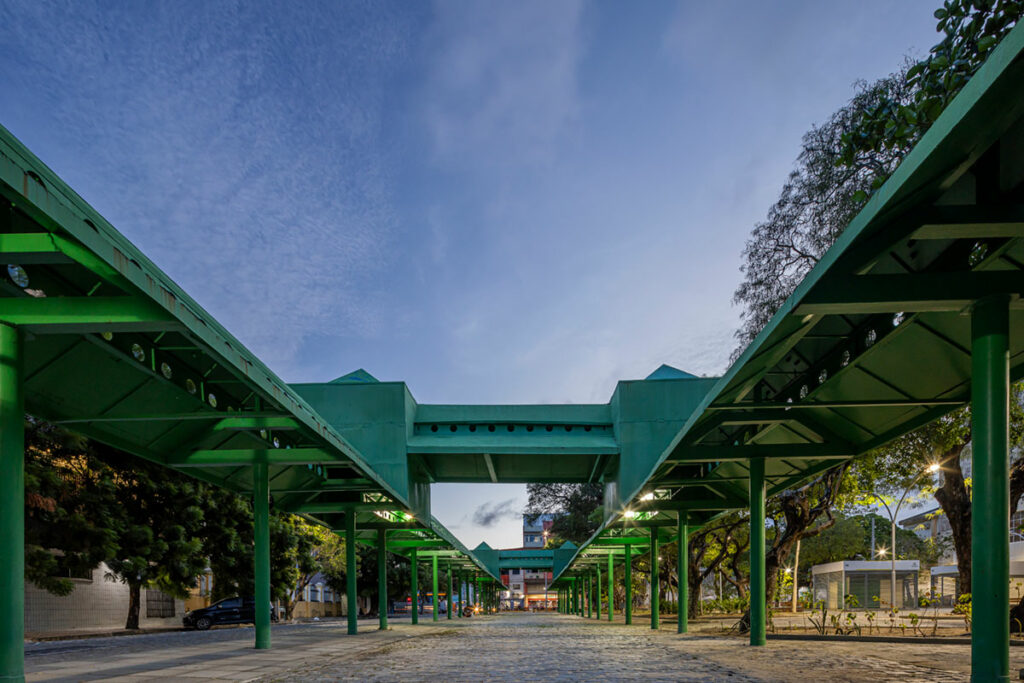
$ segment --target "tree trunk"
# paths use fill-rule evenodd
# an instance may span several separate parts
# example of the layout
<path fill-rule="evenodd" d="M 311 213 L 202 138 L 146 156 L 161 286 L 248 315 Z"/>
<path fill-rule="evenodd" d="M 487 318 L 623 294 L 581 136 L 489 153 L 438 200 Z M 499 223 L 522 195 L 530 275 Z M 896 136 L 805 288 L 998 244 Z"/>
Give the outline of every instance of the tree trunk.
<path fill-rule="evenodd" d="M 141 583 L 135 582 L 129 582 L 129 606 L 125 629 L 130 630 L 135 630 L 139 629 L 140 606 L 141 600 Z"/>
<path fill-rule="evenodd" d="M 292 621 L 294 610 L 296 605 L 296 601 L 292 599 L 290 595 L 282 599 L 282 604 L 284 608 L 284 621 Z"/>
<path fill-rule="evenodd" d="M 959 446 L 943 454 L 941 460 L 944 464 L 942 485 L 934 494 L 950 525 L 957 561 L 959 576 L 957 587 L 957 596 L 970 592 L 972 574 L 971 553 L 971 499 L 963 475 L 960 458 L 964 446 Z"/>

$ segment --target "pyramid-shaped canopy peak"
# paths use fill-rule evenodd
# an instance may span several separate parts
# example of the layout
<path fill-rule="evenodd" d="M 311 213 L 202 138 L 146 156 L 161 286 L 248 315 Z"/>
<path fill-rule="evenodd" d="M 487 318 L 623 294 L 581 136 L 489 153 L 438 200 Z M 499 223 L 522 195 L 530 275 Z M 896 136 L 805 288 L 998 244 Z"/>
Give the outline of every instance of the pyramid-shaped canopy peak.
<path fill-rule="evenodd" d="M 378 383 L 379 381 L 364 369 L 361 368 L 357 370 L 331 381 L 330 384 L 359 384 Z"/>
<path fill-rule="evenodd" d="M 685 379 L 697 379 L 697 376 L 678 369 L 667 364 L 663 364 L 644 379 L 649 380 Z"/>
<path fill-rule="evenodd" d="M 561 549 L 576 549 L 578 546 L 573 543 L 572 542 L 567 540 L 563 544 L 560 548 Z"/>
<path fill-rule="evenodd" d="M 494 550 L 485 542 L 481 542 L 474 550 L 474 551 L 483 550 Z"/>

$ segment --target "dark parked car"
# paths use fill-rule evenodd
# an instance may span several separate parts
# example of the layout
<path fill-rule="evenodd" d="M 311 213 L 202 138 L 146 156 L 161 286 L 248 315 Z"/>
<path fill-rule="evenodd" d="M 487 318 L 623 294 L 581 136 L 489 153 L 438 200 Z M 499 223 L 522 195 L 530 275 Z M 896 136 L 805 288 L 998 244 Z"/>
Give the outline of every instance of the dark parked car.
<path fill-rule="evenodd" d="M 254 597 L 231 597 L 212 604 L 208 607 L 195 610 L 186 613 L 183 618 L 183 623 L 186 628 L 205 630 L 215 625 L 224 624 L 241 624 L 254 623 L 255 612 L 254 607 Z M 269 607 L 272 620 L 276 620 L 273 608 Z"/>

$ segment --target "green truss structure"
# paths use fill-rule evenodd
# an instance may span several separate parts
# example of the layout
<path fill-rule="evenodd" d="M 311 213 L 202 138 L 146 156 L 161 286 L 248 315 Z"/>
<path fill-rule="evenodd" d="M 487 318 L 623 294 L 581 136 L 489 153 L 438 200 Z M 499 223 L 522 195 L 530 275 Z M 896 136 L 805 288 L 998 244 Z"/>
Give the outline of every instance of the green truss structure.
<path fill-rule="evenodd" d="M 606 405 L 419 405 L 403 382 L 379 382 L 362 370 L 327 383 L 287 385 L 5 130 L 0 129 L 0 253 L 9 270 L 0 292 L 0 680 L 23 678 L 23 414 L 27 412 L 206 482 L 254 497 L 257 599 L 269 602 L 269 506 L 303 515 L 346 536 L 352 567 L 356 542 L 431 563 L 436 604 L 439 565 L 449 570 L 449 604 L 463 606 L 471 592 L 484 609 L 494 609 L 503 566 L 551 567 L 562 612 L 601 617 L 600 586 L 648 552 L 656 569 L 659 544 L 677 540 L 730 509 L 749 509 L 751 521 L 751 645 L 765 643 L 764 500 L 968 403 L 973 404 L 973 674 L 976 681 L 1008 679 L 1008 385 L 1024 373 L 1024 28 L 1013 30 L 723 378 L 699 378 L 664 366 L 645 380 L 620 382 Z M 430 515 L 430 484 L 437 482 L 594 482 L 605 486 L 604 523 L 587 543 L 539 553 L 466 548 Z M 269 622 L 257 609 L 256 647 L 270 647 Z M 355 572 L 350 570 L 349 601 L 355 603 Z M 685 543 L 679 543 L 679 567 L 685 572 Z M 679 610 L 678 631 L 686 632 L 685 608 Z"/>

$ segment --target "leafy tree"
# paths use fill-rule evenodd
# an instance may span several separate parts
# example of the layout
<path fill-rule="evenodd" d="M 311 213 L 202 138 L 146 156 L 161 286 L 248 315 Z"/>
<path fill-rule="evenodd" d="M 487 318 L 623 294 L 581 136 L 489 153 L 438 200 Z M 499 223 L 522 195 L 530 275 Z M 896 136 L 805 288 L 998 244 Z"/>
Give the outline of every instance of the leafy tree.
<path fill-rule="evenodd" d="M 831 527 L 836 522 L 832 510 L 844 493 L 843 483 L 848 465 L 842 464 L 827 471 L 823 475 L 799 488 L 785 491 L 774 497 L 768 511 L 772 521 L 773 532 L 766 550 L 765 568 L 766 598 L 769 603 L 775 598 L 780 570 L 793 552 L 797 541 L 814 537 Z"/>
<path fill-rule="evenodd" d="M 201 531 L 202 555 L 206 557 L 213 576 L 213 598 L 218 599 L 235 595 L 251 595 L 255 594 L 254 559 L 254 537 L 252 505 L 248 499 L 227 491 L 208 488 L 207 505 Z M 325 555 L 336 554 L 340 539 L 327 529 L 307 522 L 298 516 L 273 510 L 270 517 L 271 599 L 280 601 L 287 620 L 292 617 L 296 601 L 322 567 L 316 556 L 321 548 L 332 548 L 325 551 Z"/>
<path fill-rule="evenodd" d="M 909 67 L 903 80 L 913 94 L 909 101 L 904 98 L 882 99 L 873 106 L 861 111 L 853 127 L 844 138 L 840 164 L 848 167 L 865 149 L 895 152 L 902 157 L 930 127 L 988 57 L 991 52 L 1020 19 L 1024 11 L 1024 3 L 1019 0 L 948 0 L 933 14 L 938 21 L 937 30 L 943 34 L 943 39 L 930 50 L 928 56 Z M 884 173 L 872 182 L 871 192 L 881 186 L 888 174 Z"/>
<path fill-rule="evenodd" d="M 118 513 L 114 521 L 118 552 L 105 560 L 112 574 L 129 586 L 129 608 L 125 629 L 138 629 L 142 587 L 152 586 L 177 597 L 185 597 L 206 564 L 201 552 L 202 546 L 199 538 L 203 515 L 197 484 L 188 478 L 103 445 L 93 444 L 92 449 L 101 455 L 101 467 L 107 468 L 116 486 L 115 491 Z"/>
<path fill-rule="evenodd" d="M 76 585 L 67 576 L 86 575 L 101 562 L 115 553 L 117 546 L 114 520 L 116 515 L 115 486 L 106 469 L 97 466 L 92 455 L 84 448 L 85 442 L 82 438 L 32 418 L 26 418 L 25 435 L 25 578 L 40 588 L 58 595 L 69 595 Z"/>
<path fill-rule="evenodd" d="M 548 547 L 556 547 L 568 540 L 578 545 L 586 541 L 597 529 L 602 521 L 603 485 L 599 484 L 527 484 L 528 500 L 525 514 L 529 516 L 537 516 L 541 514 L 554 514 L 554 519 L 551 529 Z"/>
<path fill-rule="evenodd" d="M 733 355 L 734 359 L 752 341 L 858 212 L 877 178 L 886 177 L 893 171 L 907 150 L 903 148 L 891 149 L 858 148 L 851 152 L 845 142 L 868 112 L 877 110 L 881 103 L 910 103 L 913 93 L 906 83 L 904 70 L 870 84 L 860 82 L 852 99 L 821 125 L 815 126 L 803 137 L 801 151 L 776 203 L 770 209 L 766 220 L 755 226 L 743 252 L 743 280 L 734 293 L 734 303 L 741 306 L 741 327 L 735 332 L 739 344 Z M 848 162 L 843 161 L 845 155 L 851 155 Z"/>
<path fill-rule="evenodd" d="M 853 98 L 824 124 L 806 134 L 794 169 L 766 220 L 755 227 L 744 251 L 743 280 L 734 295 L 734 301 L 743 307 L 741 327 L 737 334 L 741 349 L 755 337 L 857 213 L 872 193 L 877 190 L 1024 12 L 1024 3 L 1010 0 L 949 0 L 935 13 L 943 38 L 922 62 L 908 64 L 895 73 L 872 84 L 859 84 Z M 936 496 L 948 517 L 960 527 L 954 538 L 961 564 L 961 578 L 969 576 L 969 500 L 969 491 L 959 461 L 969 437 L 969 413 L 962 411 L 906 437 L 889 448 L 890 470 L 902 470 L 902 481 L 913 474 L 906 463 L 938 457 L 951 465 Z M 841 477 L 829 472 L 802 489 L 802 493 L 787 492 L 782 503 L 782 517 L 776 516 L 775 535 L 767 556 L 769 596 L 773 593 L 780 558 L 788 557 L 796 540 L 821 532 L 816 520 L 829 511 L 821 505 L 835 503 L 844 485 Z M 804 497 L 816 491 L 823 495 L 818 502 Z"/>
<path fill-rule="evenodd" d="M 971 546 L 971 494 L 970 479 L 964 474 L 964 463 L 970 456 L 971 408 L 966 406 L 894 441 L 874 454 L 875 464 L 891 475 L 877 480 L 876 491 L 882 495 L 897 496 L 932 463 L 941 466 L 938 484 L 928 481 L 923 488 L 934 496 L 951 526 L 953 545 L 956 552 L 961 590 L 968 590 L 972 573 Z M 1023 386 L 1017 383 L 1013 388 L 1010 404 L 1010 447 L 1013 454 L 1010 471 L 1010 500 L 1009 515 L 1015 511 L 1024 492 L 1024 460 L 1019 455 L 1019 449 L 1024 443 L 1024 408 L 1022 404 Z"/>
<path fill-rule="evenodd" d="M 706 579 L 714 574 L 728 557 L 729 547 L 736 547 L 732 542 L 732 537 L 744 533 L 744 528 L 748 526 L 748 518 L 744 513 L 732 512 L 690 534 L 688 552 L 688 568 L 689 616 L 695 617 L 699 615 L 702 602 L 702 587 Z"/>
<path fill-rule="evenodd" d="M 803 541 L 800 548 L 800 572 L 806 575 L 805 581 L 810 579 L 810 567 L 819 564 L 852 559 L 869 559 L 870 551 L 869 544 L 866 538 L 864 524 L 855 516 L 850 516 L 839 513 L 835 515 L 835 523 L 828 529 Z M 876 524 L 876 528 L 884 531 L 888 526 Z"/>

